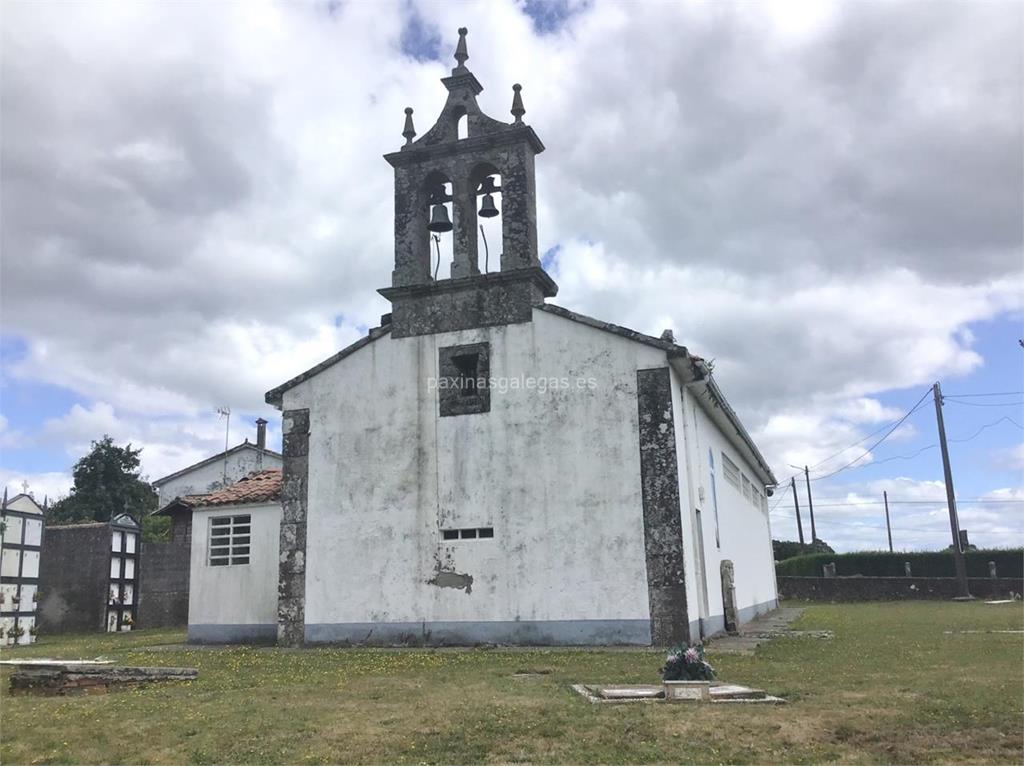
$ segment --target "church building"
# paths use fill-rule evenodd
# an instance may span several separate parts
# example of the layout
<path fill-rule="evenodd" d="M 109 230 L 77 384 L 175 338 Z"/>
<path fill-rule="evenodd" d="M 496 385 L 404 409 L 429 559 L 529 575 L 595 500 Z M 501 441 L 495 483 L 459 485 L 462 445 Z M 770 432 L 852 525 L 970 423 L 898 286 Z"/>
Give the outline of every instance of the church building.
<path fill-rule="evenodd" d="M 385 156 L 395 177 L 395 254 L 391 285 L 379 291 L 393 306 L 379 325 L 352 346 L 268 392 L 265 399 L 283 412 L 283 466 L 276 603 L 248 611 L 275 616 L 277 641 L 284 645 L 342 642 L 377 644 L 665 645 L 699 640 L 778 605 L 766 496 L 777 481 L 702 359 L 675 343 L 670 331 L 657 338 L 574 313 L 550 302 L 559 289 L 537 256 L 535 159 L 545 146 L 525 120 L 521 87 L 513 85 L 510 123 L 486 117 L 476 101 L 483 88 L 467 67 L 466 30 L 461 28 L 445 105 L 435 125 L 417 139 L 410 108 L 406 110 L 403 147 Z M 501 220 L 495 258 L 478 249 L 478 217 Z M 452 242 L 450 273 L 440 272 L 436 235 Z M 211 612 L 192 632 L 214 641 L 219 632 Z M 250 626 L 253 638 L 269 634 L 266 624 Z M 231 624 L 234 641 L 246 631 Z"/>

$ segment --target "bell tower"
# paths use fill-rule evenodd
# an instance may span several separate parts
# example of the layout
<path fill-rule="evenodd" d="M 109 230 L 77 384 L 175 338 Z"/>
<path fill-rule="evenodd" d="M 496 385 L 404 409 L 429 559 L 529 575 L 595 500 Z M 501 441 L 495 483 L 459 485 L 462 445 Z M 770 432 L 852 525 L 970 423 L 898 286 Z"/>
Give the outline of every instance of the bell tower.
<path fill-rule="evenodd" d="M 523 122 L 524 109 L 520 85 L 514 85 L 511 111 L 514 121 L 506 124 L 483 114 L 475 99 L 484 89 L 468 68 L 467 29 L 460 28 L 453 72 L 441 80 L 449 94 L 435 125 L 417 140 L 411 108 L 405 108 L 404 145 L 396 152 L 384 155 L 395 171 L 395 262 L 391 286 L 378 291 L 392 303 L 392 337 L 403 337 L 477 327 L 531 321 L 532 308 L 557 293 L 557 286 L 542 268 L 538 254 L 536 223 L 536 189 L 534 157 L 545 149 L 534 130 Z M 488 269 L 480 271 L 478 245 L 479 218 L 501 217 L 501 241 L 490 246 L 501 254 L 487 258 Z M 447 277 L 441 273 L 440 254 L 433 269 L 432 243 L 434 235 L 451 231 L 453 260 Z M 465 135 L 460 138 L 460 123 L 464 121 Z M 500 210 L 493 198 L 500 192 Z"/>

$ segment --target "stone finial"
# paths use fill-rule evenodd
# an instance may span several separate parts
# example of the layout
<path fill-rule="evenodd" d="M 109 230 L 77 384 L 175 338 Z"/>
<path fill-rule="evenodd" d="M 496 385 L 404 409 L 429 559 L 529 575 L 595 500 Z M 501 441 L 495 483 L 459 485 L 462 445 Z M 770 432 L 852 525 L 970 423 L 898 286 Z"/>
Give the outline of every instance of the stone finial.
<path fill-rule="evenodd" d="M 469 59 L 466 41 L 466 36 L 468 33 L 468 28 L 462 27 L 458 29 L 459 38 L 454 57 L 457 62 L 457 69 L 465 69 L 465 62 Z"/>
<path fill-rule="evenodd" d="M 522 123 L 522 117 L 525 113 L 525 109 L 523 103 L 521 95 L 522 86 L 518 83 L 513 85 L 513 89 L 514 93 L 511 113 L 515 118 L 515 123 Z"/>
<path fill-rule="evenodd" d="M 672 329 L 665 329 L 662 333 L 660 337 L 661 340 L 673 343 L 675 342 L 674 333 Z"/>
<path fill-rule="evenodd" d="M 413 109 L 410 107 L 406 107 L 404 111 L 406 116 L 405 117 L 404 129 L 402 134 L 406 139 L 406 145 L 411 144 L 416 134 L 412 119 Z"/>

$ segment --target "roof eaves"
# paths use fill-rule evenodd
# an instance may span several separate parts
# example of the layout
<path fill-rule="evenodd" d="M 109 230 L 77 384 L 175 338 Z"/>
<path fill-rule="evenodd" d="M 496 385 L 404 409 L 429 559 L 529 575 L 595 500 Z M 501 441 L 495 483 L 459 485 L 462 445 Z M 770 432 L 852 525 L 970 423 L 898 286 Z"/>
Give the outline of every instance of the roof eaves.
<path fill-rule="evenodd" d="M 179 511 L 191 510 L 202 495 L 190 495 L 176 497 L 160 508 L 151 513 L 152 516 L 169 516 Z"/>
<path fill-rule="evenodd" d="M 556 305 L 546 303 L 535 307 L 548 312 L 637 342 L 664 350 L 671 361 L 687 363 L 692 381 L 702 381 L 706 384 L 713 400 L 726 416 L 739 438 L 751 452 L 756 461 L 766 483 L 774 485 L 777 481 L 770 467 L 754 443 L 737 415 L 712 377 L 703 359 L 693 355 L 683 346 L 617 325 L 576 313 Z"/>
<path fill-rule="evenodd" d="M 389 333 L 391 329 L 390 324 L 370 329 L 367 335 L 311 368 L 265 393 L 265 401 L 277 408 L 281 407 L 283 395 L 288 390 L 309 379 L 358 350 Z"/>
<path fill-rule="evenodd" d="M 539 309 L 613 334 L 663 350 L 674 356 L 687 356 L 688 352 L 686 348 L 675 343 L 641 333 L 628 328 L 580 314 L 550 303 L 545 303 L 535 307 Z"/>
<path fill-rule="evenodd" d="M 223 451 L 180 470 L 150 482 L 152 486 L 157 487 L 199 468 L 203 467 L 222 459 L 241 450 L 249 448 L 257 450 L 260 448 L 252 442 L 245 441 L 227 450 Z M 264 448 L 262 452 L 277 458 L 283 459 L 282 454 L 270 449 Z"/>

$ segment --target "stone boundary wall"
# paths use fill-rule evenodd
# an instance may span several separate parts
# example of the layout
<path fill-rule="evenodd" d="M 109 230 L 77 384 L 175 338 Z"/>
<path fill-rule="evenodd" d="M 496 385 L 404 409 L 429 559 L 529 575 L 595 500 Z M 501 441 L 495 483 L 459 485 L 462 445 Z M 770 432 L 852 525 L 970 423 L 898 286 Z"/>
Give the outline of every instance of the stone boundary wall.
<path fill-rule="evenodd" d="M 952 599 L 958 595 L 957 579 L 949 577 L 819 577 L 779 576 L 777 580 L 780 598 L 786 599 L 843 602 L 944 599 Z M 1012 593 L 1021 594 L 1024 590 L 1024 578 L 968 578 L 971 595 L 980 598 L 1008 598 Z"/>
<path fill-rule="evenodd" d="M 142 565 L 139 583 L 138 628 L 143 629 L 162 627 L 187 626 L 188 616 L 190 566 L 190 545 L 168 541 L 167 543 L 142 543 L 141 556 Z"/>

